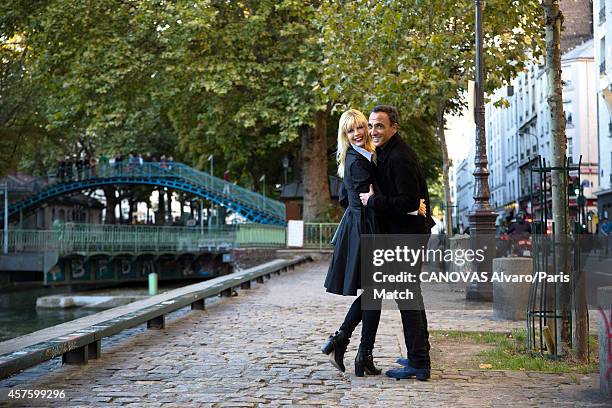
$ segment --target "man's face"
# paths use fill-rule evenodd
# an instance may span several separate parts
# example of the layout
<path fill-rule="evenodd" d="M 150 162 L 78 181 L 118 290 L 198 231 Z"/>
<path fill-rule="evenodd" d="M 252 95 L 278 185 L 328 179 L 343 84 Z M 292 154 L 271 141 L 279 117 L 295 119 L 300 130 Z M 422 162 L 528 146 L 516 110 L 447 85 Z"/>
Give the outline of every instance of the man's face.
<path fill-rule="evenodd" d="M 368 126 L 375 146 L 378 147 L 383 147 L 398 130 L 398 126 L 396 123 L 391 125 L 388 115 L 384 112 L 374 112 L 370 114 Z"/>

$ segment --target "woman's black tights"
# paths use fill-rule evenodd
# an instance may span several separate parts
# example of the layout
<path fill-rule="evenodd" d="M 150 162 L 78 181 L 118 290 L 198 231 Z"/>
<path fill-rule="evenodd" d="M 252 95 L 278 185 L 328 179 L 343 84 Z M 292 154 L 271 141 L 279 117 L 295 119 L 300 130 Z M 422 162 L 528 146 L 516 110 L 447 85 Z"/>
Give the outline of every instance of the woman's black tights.
<path fill-rule="evenodd" d="M 381 314 L 381 310 L 362 310 L 361 303 L 361 294 L 354 301 L 348 311 L 344 321 L 341 326 L 340 329 L 350 338 L 354 330 L 361 321 L 362 323 L 362 328 L 360 348 L 367 350 L 372 350 L 375 342 L 376 336 Z"/>

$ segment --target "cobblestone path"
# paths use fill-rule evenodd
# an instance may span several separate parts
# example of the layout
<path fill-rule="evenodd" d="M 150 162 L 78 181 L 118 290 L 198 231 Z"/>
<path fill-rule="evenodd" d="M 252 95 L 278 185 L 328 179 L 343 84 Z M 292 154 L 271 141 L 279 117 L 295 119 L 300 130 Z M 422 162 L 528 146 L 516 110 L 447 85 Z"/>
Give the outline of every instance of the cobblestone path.
<path fill-rule="evenodd" d="M 435 370 L 435 360 L 431 381 L 393 380 L 382 376 L 358 378 L 353 375 L 353 361 L 358 343 L 359 327 L 346 355 L 347 374 L 342 374 L 333 368 L 319 349 L 325 338 L 337 328 L 352 298 L 326 294 L 322 286 L 327 266 L 326 260 L 304 265 L 246 291 L 240 291 L 238 296 L 208 303 L 205 311 L 178 311 L 167 320 L 167 328 L 162 331 L 135 329 L 103 342 L 102 357 L 86 366 L 61 366 L 57 359 L 4 381 L 0 382 L 0 405 L 72 407 L 76 406 L 191 407 L 294 406 L 425 407 L 530 406 L 610 406 L 598 394 L 598 375 L 559 375 L 525 372 L 462 370 Z M 523 326 L 523 323 L 493 321 L 492 313 L 475 309 L 469 305 L 452 310 L 432 307 L 428 314 L 431 329 L 487 330 L 496 331 Z M 399 313 L 395 310 L 384 310 L 374 353 L 377 365 L 388 369 L 402 352 Z M 7 400 L 7 392 L 11 389 L 62 389 L 67 397 L 62 400 Z"/>

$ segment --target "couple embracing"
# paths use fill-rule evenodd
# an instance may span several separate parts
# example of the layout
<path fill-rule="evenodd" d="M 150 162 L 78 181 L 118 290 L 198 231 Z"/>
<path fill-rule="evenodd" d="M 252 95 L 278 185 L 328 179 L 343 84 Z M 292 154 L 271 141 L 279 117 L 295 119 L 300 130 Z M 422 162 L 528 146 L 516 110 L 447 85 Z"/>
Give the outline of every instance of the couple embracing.
<path fill-rule="evenodd" d="M 324 285 L 328 292 L 346 296 L 356 296 L 358 288 L 362 290 L 360 264 L 360 234 L 416 234 L 427 236 L 434 222 L 431 216 L 427 186 L 415 152 L 399 135 L 399 116 L 395 106 L 379 105 L 372 110 L 368 120 L 360 111 L 352 109 L 343 113 L 339 122 L 337 152 L 338 174 L 343 180 L 340 196 L 340 203 L 346 210 L 334 238 L 334 251 Z M 361 293 L 350 307 L 341 326 L 327 341 L 322 348 L 322 352 L 329 355 L 331 363 L 341 371 L 345 371 L 343 358 L 351 336 L 358 324 L 362 323 L 361 340 L 355 360 L 355 376 L 378 375 L 382 372 L 374 364 L 373 351 L 381 313 L 380 308 L 364 308 L 362 298 L 371 294 Z M 407 352 L 407 356 L 398 358 L 399 367 L 386 371 L 387 376 L 399 379 L 415 377 L 420 380 L 426 380 L 430 377 L 429 336 L 420 288 L 418 284 L 412 291 L 419 307 L 409 306 L 398 300 Z"/>

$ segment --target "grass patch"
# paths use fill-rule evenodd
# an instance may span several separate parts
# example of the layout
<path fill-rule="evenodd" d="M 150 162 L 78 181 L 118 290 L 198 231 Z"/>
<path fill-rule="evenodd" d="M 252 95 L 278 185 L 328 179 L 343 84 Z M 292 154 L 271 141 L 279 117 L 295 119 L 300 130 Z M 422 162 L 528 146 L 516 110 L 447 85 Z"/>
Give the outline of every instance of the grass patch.
<path fill-rule="evenodd" d="M 436 331 L 430 333 L 431 341 L 442 340 L 451 340 L 459 343 L 486 344 L 494 345 L 493 349 L 481 351 L 476 354 L 473 360 L 477 367 L 481 364 L 491 365 L 490 369 L 501 370 L 534 371 L 557 373 L 575 373 L 580 374 L 598 372 L 599 366 L 597 351 L 597 336 L 589 335 L 590 360 L 586 363 L 580 363 L 570 355 L 564 359 L 554 360 L 550 358 L 531 354 L 527 349 L 525 330 L 517 330 L 506 333 L 450 331 Z"/>

